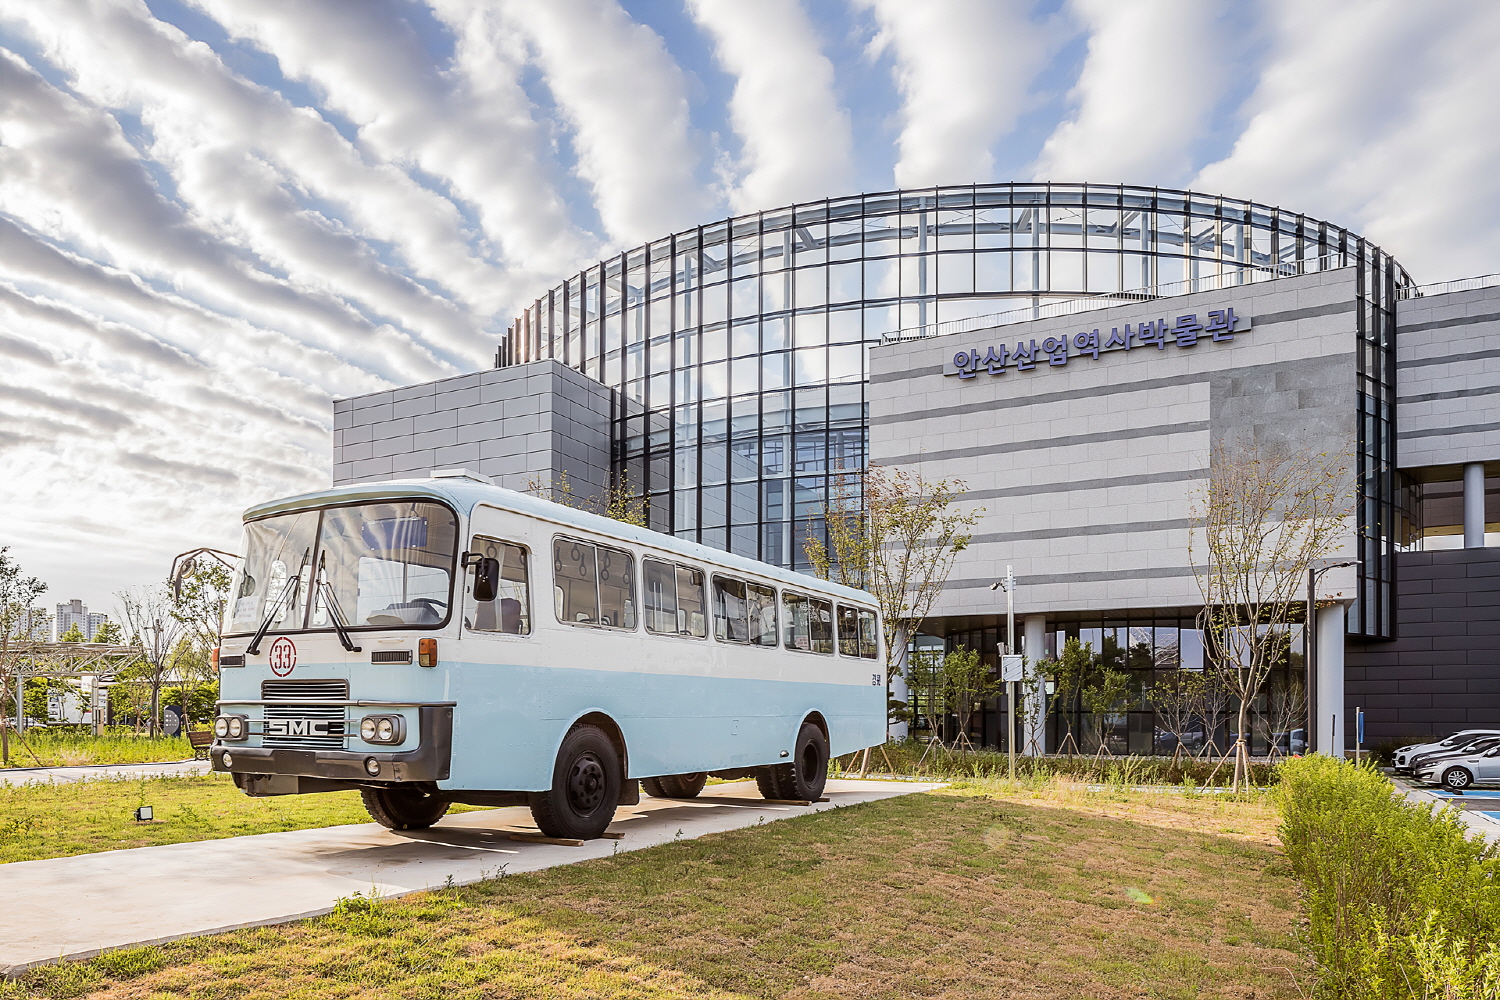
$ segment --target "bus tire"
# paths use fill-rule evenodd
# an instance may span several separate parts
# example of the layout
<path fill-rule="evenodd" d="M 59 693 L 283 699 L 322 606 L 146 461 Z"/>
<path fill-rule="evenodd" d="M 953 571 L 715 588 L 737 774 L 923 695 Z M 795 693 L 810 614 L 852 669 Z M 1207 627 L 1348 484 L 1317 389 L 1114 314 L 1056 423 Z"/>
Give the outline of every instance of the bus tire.
<path fill-rule="evenodd" d="M 443 817 L 449 808 L 447 801 L 418 789 L 398 786 L 391 788 L 361 788 L 361 797 L 366 810 L 375 821 L 386 828 L 396 830 L 427 829 Z"/>
<path fill-rule="evenodd" d="M 757 773 L 757 783 L 763 798 L 808 801 L 816 801 L 822 794 L 826 783 L 829 758 L 828 743 L 821 729 L 811 722 L 804 722 L 799 732 L 791 763 L 763 766 Z"/>
<path fill-rule="evenodd" d="M 599 837 L 612 821 L 620 794 L 622 781 L 620 756 L 613 742 L 604 731 L 594 725 L 582 724 L 571 729 L 560 745 L 555 764 L 551 790 L 529 793 L 530 810 L 538 828 L 547 837 L 566 839 L 594 839 Z"/>
<path fill-rule="evenodd" d="M 661 798 L 689 799 L 697 797 L 706 785 L 707 775 L 703 771 L 688 774 L 666 775 L 642 779 L 642 786 L 649 796 Z"/>

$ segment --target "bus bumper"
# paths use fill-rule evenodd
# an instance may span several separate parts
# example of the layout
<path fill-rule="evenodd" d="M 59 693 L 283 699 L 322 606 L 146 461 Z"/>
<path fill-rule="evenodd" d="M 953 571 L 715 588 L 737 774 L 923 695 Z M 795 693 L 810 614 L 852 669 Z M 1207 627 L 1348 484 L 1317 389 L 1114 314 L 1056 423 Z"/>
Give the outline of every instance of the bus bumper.
<path fill-rule="evenodd" d="M 418 707 L 419 746 L 411 751 L 309 750 L 254 747 L 217 743 L 209 751 L 212 771 L 235 774 L 237 784 L 248 790 L 251 778 L 262 776 L 288 776 L 321 780 L 309 783 L 309 790 L 324 790 L 322 782 L 357 783 L 432 782 L 449 778 L 451 765 L 453 706 L 449 705 L 423 705 Z M 260 782 L 277 788 L 290 787 L 294 782 Z"/>

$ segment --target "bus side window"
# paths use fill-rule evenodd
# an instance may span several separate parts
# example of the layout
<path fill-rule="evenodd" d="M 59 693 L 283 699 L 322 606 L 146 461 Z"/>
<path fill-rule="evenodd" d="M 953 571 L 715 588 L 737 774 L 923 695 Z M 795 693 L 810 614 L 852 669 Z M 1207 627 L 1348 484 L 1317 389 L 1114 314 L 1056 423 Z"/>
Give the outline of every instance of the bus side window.
<path fill-rule="evenodd" d="M 772 587 L 750 583 L 747 587 L 748 639 L 754 645 L 774 647 L 778 644 L 776 593 Z"/>
<path fill-rule="evenodd" d="M 677 579 L 674 565 L 647 558 L 643 562 L 645 624 L 648 632 L 663 634 L 675 634 L 680 631 L 678 625 L 679 615 L 677 597 Z"/>
<path fill-rule="evenodd" d="M 598 550 L 598 571 L 600 624 L 613 627 L 634 630 L 636 626 L 636 602 L 634 586 L 634 556 L 627 551 L 600 546 Z"/>
<path fill-rule="evenodd" d="M 476 536 L 473 540 L 471 551 L 497 560 L 501 566 L 496 596 L 493 601 L 482 602 L 473 600 L 473 581 L 478 572 L 469 574 L 467 592 L 473 607 L 473 618 L 465 620 L 468 627 L 478 631 L 494 631 L 525 636 L 531 632 L 529 597 L 529 569 L 526 549 L 521 546 L 492 539 Z"/>
<path fill-rule="evenodd" d="M 813 598 L 809 600 L 810 607 L 809 620 L 811 639 L 811 648 L 814 653 L 831 654 L 835 652 L 833 613 L 833 606 L 830 601 Z"/>
<path fill-rule="evenodd" d="M 871 659 L 878 659 L 879 633 L 879 625 L 878 618 L 875 612 L 860 609 L 858 613 L 859 623 L 859 657 Z"/>
<path fill-rule="evenodd" d="M 837 632 L 838 644 L 840 653 L 847 656 L 859 656 L 859 628 L 858 609 L 840 605 L 837 608 Z"/>
<path fill-rule="evenodd" d="M 785 615 L 785 648 L 793 650 L 808 651 L 812 648 L 808 618 L 808 599 L 802 595 L 783 591 L 783 600 Z"/>
<path fill-rule="evenodd" d="M 745 597 L 745 582 L 738 580 L 715 576 L 713 580 L 715 635 L 721 641 L 746 642 L 748 637 L 747 620 L 747 609 Z"/>
<path fill-rule="evenodd" d="M 704 573 L 699 570 L 682 566 L 676 566 L 677 586 L 677 625 L 679 634 L 684 634 L 700 638 L 706 637 L 707 631 L 704 597 Z"/>
<path fill-rule="evenodd" d="M 558 620 L 565 623 L 597 624 L 599 619 L 599 606 L 596 575 L 596 554 L 594 545 L 560 537 L 554 540 L 554 588 L 555 608 Z"/>

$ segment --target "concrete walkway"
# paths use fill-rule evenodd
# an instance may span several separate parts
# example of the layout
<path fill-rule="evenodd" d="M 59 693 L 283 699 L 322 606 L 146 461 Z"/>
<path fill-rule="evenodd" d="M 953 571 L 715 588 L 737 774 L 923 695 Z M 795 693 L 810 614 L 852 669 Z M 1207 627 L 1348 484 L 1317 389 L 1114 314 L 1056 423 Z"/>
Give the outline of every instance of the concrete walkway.
<path fill-rule="evenodd" d="M 930 790 L 939 783 L 831 780 L 825 793 L 830 801 L 803 807 L 762 803 L 752 781 L 714 785 L 693 801 L 643 798 L 639 806 L 621 807 L 611 830 L 624 834 L 621 840 L 595 840 L 580 848 L 510 841 L 506 832 L 536 832 L 527 808 L 508 808 L 456 814 L 425 831 L 393 832 L 372 823 L 152 847 L 0 865 L 0 974 L 14 975 L 36 964 L 88 957 L 105 950 L 251 926 L 280 923 L 329 912 L 337 899 L 358 893 L 394 896 L 452 883 L 462 885 L 503 874 L 531 871 L 834 808 Z"/>
<path fill-rule="evenodd" d="M 1415 784 L 1405 779 L 1391 776 L 1394 785 L 1411 801 L 1421 804 L 1440 803 L 1450 805 L 1460 812 L 1460 817 L 1472 834 L 1476 834 L 1496 843 L 1500 843 L 1500 789 L 1474 789 L 1457 796 L 1444 788 L 1429 788 Z"/>
<path fill-rule="evenodd" d="M 89 765 L 0 769 L 0 785 L 15 785 L 57 783 L 65 783 L 106 778 L 148 778 L 166 776 L 192 776 L 210 773 L 210 763 L 206 760 L 187 760 L 174 762 L 112 765 Z"/>

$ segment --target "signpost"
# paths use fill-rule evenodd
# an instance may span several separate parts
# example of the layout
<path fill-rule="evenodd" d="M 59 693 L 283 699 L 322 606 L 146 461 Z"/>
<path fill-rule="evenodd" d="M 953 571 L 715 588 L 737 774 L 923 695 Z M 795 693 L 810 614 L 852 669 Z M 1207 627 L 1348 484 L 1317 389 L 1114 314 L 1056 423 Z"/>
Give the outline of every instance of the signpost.
<path fill-rule="evenodd" d="M 1015 653 L 1014 595 L 1015 583 L 1012 567 L 1008 565 L 1005 579 L 990 586 L 992 591 L 998 588 L 1005 590 L 1007 601 L 1007 618 L 1006 641 L 1001 650 L 1001 680 L 1006 685 L 1007 708 L 1007 743 L 1009 762 L 1009 778 L 1015 779 L 1016 750 L 1016 711 L 1015 684 L 1023 680 L 1023 658 Z"/>

